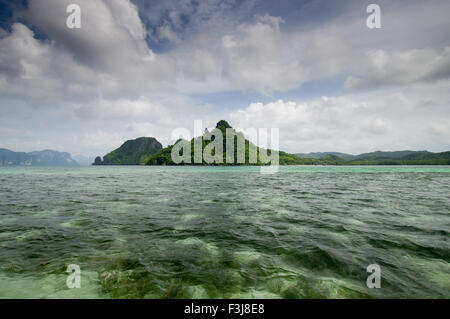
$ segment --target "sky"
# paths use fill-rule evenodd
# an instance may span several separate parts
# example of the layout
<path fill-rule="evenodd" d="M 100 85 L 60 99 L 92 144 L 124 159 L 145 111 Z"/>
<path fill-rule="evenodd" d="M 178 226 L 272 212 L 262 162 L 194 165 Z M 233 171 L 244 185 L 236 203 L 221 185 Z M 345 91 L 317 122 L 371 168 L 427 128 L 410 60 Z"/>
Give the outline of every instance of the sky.
<path fill-rule="evenodd" d="M 426 150 L 437 152 L 450 151 L 450 0 L 369 0 L 299 0 L 295 1 L 241 0 L 172 0 L 158 1 L 136 0 L 36 0 L 8 1 L 0 0 L 0 147 L 18 151 L 50 149 L 69 152 L 73 155 L 101 156 L 120 146 L 124 141 L 142 136 L 154 136 L 165 146 L 172 143 L 171 132 L 178 127 L 194 131 L 194 120 L 202 120 L 204 127 L 213 127 L 221 118 L 238 128 L 278 128 L 280 133 L 280 149 L 292 153 L 335 151 L 355 154 L 379 150 Z M 371 29 L 366 26 L 367 7 L 372 2 L 381 7 L 381 29 Z M 73 2 L 81 7 L 81 28 L 68 29 L 66 8 Z"/>

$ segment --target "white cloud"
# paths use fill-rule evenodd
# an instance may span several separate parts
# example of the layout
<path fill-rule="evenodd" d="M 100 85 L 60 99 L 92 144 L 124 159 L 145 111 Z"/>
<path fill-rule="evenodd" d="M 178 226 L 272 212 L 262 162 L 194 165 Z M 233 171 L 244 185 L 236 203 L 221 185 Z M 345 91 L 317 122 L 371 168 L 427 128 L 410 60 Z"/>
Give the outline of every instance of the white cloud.
<path fill-rule="evenodd" d="M 265 15 L 256 17 L 254 23 L 242 23 L 220 37 L 206 33 L 201 33 L 194 36 L 189 44 L 183 46 L 171 55 L 177 60 L 180 68 L 179 88 L 185 91 L 192 90 L 196 92 L 201 86 L 205 91 L 254 90 L 269 96 L 275 91 L 286 91 L 297 88 L 306 82 L 315 79 L 326 78 L 337 74 L 343 70 L 351 60 L 348 55 L 349 49 L 341 37 L 325 30 L 303 33 L 282 33 L 280 26 L 284 21 L 279 17 Z"/>
<path fill-rule="evenodd" d="M 285 90 L 297 87 L 307 79 L 307 75 L 300 62 L 299 58 L 282 40 L 279 25 L 282 21 L 281 18 L 265 16 L 259 18 L 255 24 L 243 24 L 239 25 L 235 34 L 226 35 L 222 37 L 221 50 L 224 65 L 223 72 L 224 77 L 229 78 L 238 89 L 247 89 L 252 88 L 265 93 L 269 93 L 273 90 Z"/>
<path fill-rule="evenodd" d="M 177 34 L 173 31 L 171 26 L 167 22 L 157 28 L 157 35 L 159 39 L 163 39 L 167 40 L 171 42 L 176 42 L 180 41 L 180 40 Z"/>
<path fill-rule="evenodd" d="M 431 49 L 418 49 L 402 51 L 387 52 L 381 49 L 367 52 L 366 57 L 362 62 L 359 69 L 361 74 L 359 77 L 351 76 L 345 82 L 346 87 L 351 89 L 374 88 L 383 86 L 398 85 L 404 85 L 416 82 L 437 80 L 450 77 L 450 45 L 440 54 Z"/>
<path fill-rule="evenodd" d="M 106 99 L 98 99 L 91 102 L 80 104 L 75 104 L 73 107 L 73 112 L 78 118 L 88 120 L 103 120 L 128 119 L 137 119 L 145 117 L 151 114 L 158 114 L 162 115 L 164 113 L 164 109 L 161 105 L 155 104 L 144 98 L 140 98 L 135 100 L 123 99 L 114 99 L 110 100 Z"/>
<path fill-rule="evenodd" d="M 0 53 L 2 57 L 0 68 L 1 92 L 9 96 L 25 97 L 34 102 L 38 100 L 55 99 L 89 100 L 98 96 L 119 98 L 126 97 L 135 98 L 143 95 L 171 88 L 176 74 L 175 62 L 169 56 L 155 54 L 148 47 L 146 41 L 146 31 L 138 15 L 137 9 L 130 1 L 95 1 L 81 0 L 77 2 L 81 6 L 82 22 L 82 29 L 69 29 L 66 25 L 66 6 L 72 1 L 35 0 L 30 2 L 27 18 L 38 30 L 48 36 L 49 40 L 38 39 L 28 27 L 20 23 L 13 24 L 11 33 L 1 39 Z"/>
<path fill-rule="evenodd" d="M 0 39 L 0 91 L 4 97 L 17 97 L 35 102 L 58 99 L 79 97 L 86 98 L 93 94 L 92 88 L 95 84 L 95 74 L 88 68 L 74 61 L 70 55 L 63 51 L 55 49 L 49 44 L 35 39 L 32 31 L 25 25 L 17 23 L 12 26 L 11 33 Z"/>
<path fill-rule="evenodd" d="M 383 94 L 367 93 L 354 94 L 316 99 L 302 103 L 279 100 L 267 104 L 259 103 L 253 103 L 243 109 L 232 112 L 230 118 L 233 126 L 245 128 L 254 127 L 262 127 L 269 128 L 276 127 L 280 129 L 281 149 L 293 152 L 326 151 L 338 151 L 354 153 L 361 153 L 375 150 L 424 149 L 439 151 L 450 148 L 450 111 L 448 107 L 450 100 L 450 92 L 443 90 L 449 86 L 449 81 L 436 85 L 417 85 L 408 89 L 383 91 Z"/>

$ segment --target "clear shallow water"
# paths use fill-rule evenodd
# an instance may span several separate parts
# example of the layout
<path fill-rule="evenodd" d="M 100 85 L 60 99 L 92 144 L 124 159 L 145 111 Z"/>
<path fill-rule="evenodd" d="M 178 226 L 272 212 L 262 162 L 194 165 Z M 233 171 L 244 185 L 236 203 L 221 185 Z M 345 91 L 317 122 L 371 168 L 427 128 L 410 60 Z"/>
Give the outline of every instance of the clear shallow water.
<path fill-rule="evenodd" d="M 0 168 L 0 298 L 369 298 L 417 298 L 421 297 L 450 298 L 450 167 L 330 167 L 303 166 L 281 168 L 279 174 L 261 175 L 258 167 L 109 167 L 41 168 L 32 167 Z M 367 289 L 366 284 L 366 266 L 374 263 L 381 265 L 382 289 Z M 70 264 L 78 264 L 81 268 L 81 289 L 67 289 L 65 268 Z"/>

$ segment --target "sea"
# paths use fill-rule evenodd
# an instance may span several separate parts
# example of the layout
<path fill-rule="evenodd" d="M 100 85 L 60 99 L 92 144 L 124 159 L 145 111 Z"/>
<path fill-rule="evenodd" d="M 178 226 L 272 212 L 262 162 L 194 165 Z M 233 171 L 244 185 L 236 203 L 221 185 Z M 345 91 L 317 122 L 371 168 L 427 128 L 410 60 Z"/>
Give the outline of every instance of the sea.
<path fill-rule="evenodd" d="M 450 298 L 450 166 L 283 166 L 275 174 L 261 174 L 259 167 L 159 166 L 82 166 L 76 167 L 0 167 L 0 298 L 350 298 Z"/>

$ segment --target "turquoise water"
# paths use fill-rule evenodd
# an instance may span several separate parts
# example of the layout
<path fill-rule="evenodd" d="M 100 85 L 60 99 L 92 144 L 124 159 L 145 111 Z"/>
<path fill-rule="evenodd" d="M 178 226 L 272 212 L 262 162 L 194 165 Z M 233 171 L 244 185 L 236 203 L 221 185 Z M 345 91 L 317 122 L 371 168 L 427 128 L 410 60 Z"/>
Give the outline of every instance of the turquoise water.
<path fill-rule="evenodd" d="M 389 166 L 339 167 L 317 166 L 281 167 L 278 174 L 261 176 L 257 167 L 99 167 L 52 168 L 22 167 L 0 168 L 0 298 L 373 298 L 450 298 L 450 167 L 439 166 L 407 167 Z M 366 266 L 377 263 L 381 268 L 381 289 L 369 289 L 366 285 Z M 66 268 L 71 263 L 81 267 L 81 288 L 68 289 Z"/>

